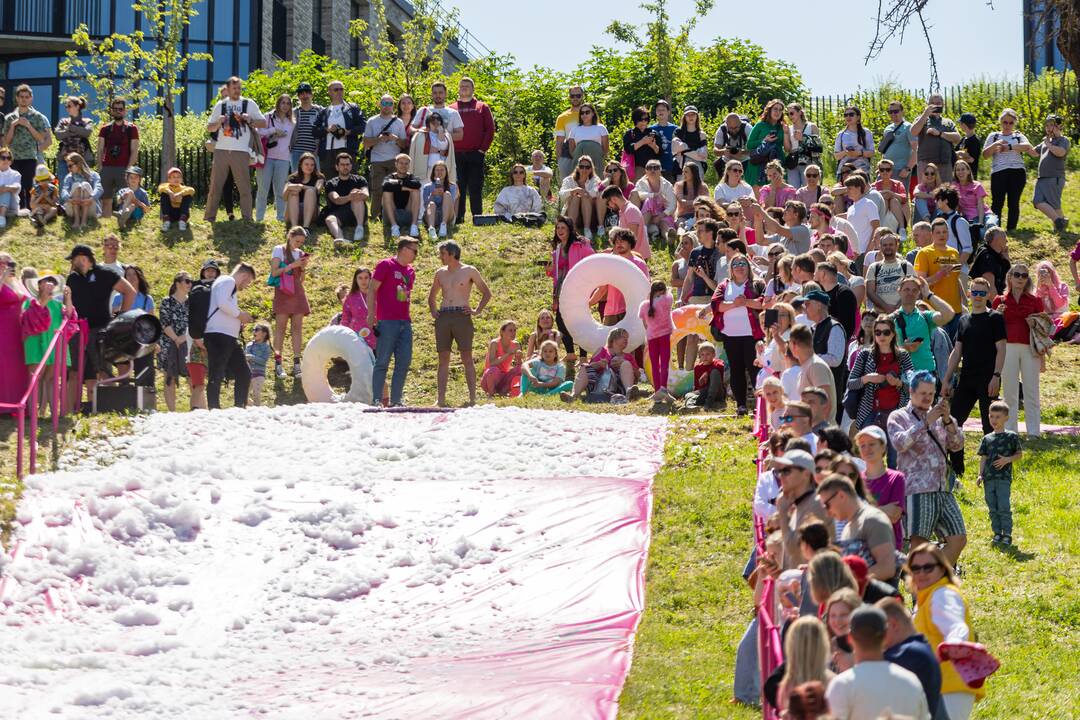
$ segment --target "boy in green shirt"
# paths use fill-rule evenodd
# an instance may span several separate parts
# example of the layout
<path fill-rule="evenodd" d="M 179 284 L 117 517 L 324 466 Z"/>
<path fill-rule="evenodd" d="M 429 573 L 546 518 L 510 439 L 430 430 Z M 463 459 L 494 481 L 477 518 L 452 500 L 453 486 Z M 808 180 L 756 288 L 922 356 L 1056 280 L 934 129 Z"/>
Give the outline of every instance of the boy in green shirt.
<path fill-rule="evenodd" d="M 1010 410 L 1009 405 L 1002 401 L 995 401 L 989 408 L 989 419 L 993 432 L 985 435 L 980 444 L 978 453 L 981 457 L 977 486 L 983 487 L 994 534 L 993 542 L 1008 546 L 1012 544 L 1012 517 L 1010 500 L 1013 464 L 1021 459 L 1022 451 L 1018 434 L 1005 429 Z"/>

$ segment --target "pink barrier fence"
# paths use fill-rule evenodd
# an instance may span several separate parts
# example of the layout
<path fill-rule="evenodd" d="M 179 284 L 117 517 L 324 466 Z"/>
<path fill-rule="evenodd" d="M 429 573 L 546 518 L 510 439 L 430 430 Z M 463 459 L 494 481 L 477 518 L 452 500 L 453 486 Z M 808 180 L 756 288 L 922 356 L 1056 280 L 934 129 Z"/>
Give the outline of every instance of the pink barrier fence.
<path fill-rule="evenodd" d="M 79 384 L 81 389 L 84 369 L 84 351 L 87 343 L 88 327 L 85 321 L 69 317 L 65 317 L 55 333 L 42 359 L 34 369 L 26 391 L 18 403 L 0 403 L 0 414 L 15 414 L 17 429 L 17 453 L 16 475 L 21 479 L 24 475 L 24 446 L 27 442 L 26 422 L 29 418 L 29 470 L 31 474 L 36 472 L 38 425 L 38 391 L 48 365 L 48 359 L 52 357 L 52 372 L 51 415 L 54 435 L 58 430 L 60 418 L 66 411 L 65 403 L 67 379 L 66 360 L 70 336 L 76 326 L 79 330 L 79 346 L 76 350 Z"/>
<path fill-rule="evenodd" d="M 761 600 L 757 607 L 759 658 L 761 674 L 761 687 L 763 688 L 767 679 L 782 662 L 782 649 L 779 629 L 773 618 L 775 604 L 774 579 L 768 575 L 759 581 L 763 583 Z M 767 411 L 764 399 L 758 397 L 753 429 L 754 436 L 760 443 L 764 443 L 769 435 Z M 766 551 L 764 521 L 756 516 L 754 521 L 755 543 L 758 558 L 763 557 Z M 763 720 L 777 720 L 780 716 L 762 697 Z M 766 445 L 759 444 L 757 459 L 757 467 L 760 474 L 766 454 Z"/>

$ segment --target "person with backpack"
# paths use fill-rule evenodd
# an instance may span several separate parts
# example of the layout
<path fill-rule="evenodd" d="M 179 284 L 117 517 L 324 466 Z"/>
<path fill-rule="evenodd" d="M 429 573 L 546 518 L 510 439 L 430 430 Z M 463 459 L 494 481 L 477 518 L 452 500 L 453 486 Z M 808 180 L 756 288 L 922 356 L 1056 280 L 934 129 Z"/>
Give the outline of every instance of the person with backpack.
<path fill-rule="evenodd" d="M 126 171 L 129 166 L 136 164 L 140 140 L 138 128 L 132 123 L 126 120 L 126 101 L 122 98 L 114 98 L 110 106 L 110 112 L 114 122 L 102 126 L 98 133 L 96 157 L 100 160 L 100 175 L 103 192 L 101 199 L 101 216 L 107 218 L 112 216 L 113 201 L 118 192 L 127 185 L 126 178 Z"/>
<path fill-rule="evenodd" d="M 186 367 L 191 387 L 191 409 L 207 409 L 206 384 L 208 372 L 208 360 L 206 348 L 202 338 L 208 313 L 210 292 L 213 283 L 220 275 L 219 263 L 212 258 L 203 262 L 198 280 L 192 284 L 187 297 L 188 323 L 188 337 L 190 341 L 187 345 Z"/>
<path fill-rule="evenodd" d="M 252 221 L 253 201 L 251 182 L 252 141 L 255 130 L 266 126 L 266 121 L 255 101 L 241 96 L 242 80 L 234 76 L 227 82 L 227 96 L 213 106 L 207 126 L 207 132 L 217 135 L 212 158 L 210 185 L 203 218 L 208 222 L 215 222 L 218 208 L 227 178 L 231 173 L 238 189 L 241 213 L 244 220 Z"/>
<path fill-rule="evenodd" d="M 723 123 L 717 130 L 714 137 L 713 148 L 717 156 L 713 164 L 717 175 L 725 178 L 725 170 L 731 161 L 737 161 L 741 163 L 747 159 L 749 155 L 746 146 L 751 130 L 748 120 L 731 111 L 726 117 Z"/>
<path fill-rule="evenodd" d="M 238 263 L 230 274 L 218 277 L 211 286 L 207 298 L 201 291 L 196 296 L 194 288 L 189 298 L 189 335 L 196 340 L 201 340 L 207 352 L 208 362 L 207 403 L 209 409 L 219 409 L 221 385 L 228 371 L 234 379 L 234 403 L 236 407 L 246 407 L 251 375 L 239 337 L 242 324 L 254 322 L 253 315 L 239 308 L 237 295 L 254 281 L 256 276 L 254 268 L 247 263 Z M 206 301 L 206 316 L 200 311 Z"/>
<path fill-rule="evenodd" d="M 325 169 L 327 174 L 333 173 L 336 157 L 341 152 L 346 152 L 353 158 L 357 157 L 366 126 L 366 120 L 360 108 L 344 99 L 344 84 L 339 80 L 332 80 L 327 87 L 331 103 L 319 111 L 312 127 L 312 135 L 318 142 L 318 166 Z"/>
<path fill-rule="evenodd" d="M 899 285 L 900 306 L 891 316 L 896 327 L 897 337 L 897 345 L 911 356 L 912 365 L 915 371 L 923 370 L 936 373 L 937 366 L 932 349 L 931 339 L 935 328 L 947 325 L 956 314 L 947 301 L 931 292 L 925 278 L 916 275 L 902 278 Z M 921 299 L 931 305 L 932 311 L 919 310 L 916 303 Z"/>
<path fill-rule="evenodd" d="M 905 259 L 898 256 L 899 238 L 890 232 L 881 234 L 879 239 L 880 257 L 868 267 L 865 276 L 866 297 L 870 307 L 880 313 L 888 314 L 896 311 L 900 305 L 899 285 L 902 279 L 914 275 L 913 266 Z"/>

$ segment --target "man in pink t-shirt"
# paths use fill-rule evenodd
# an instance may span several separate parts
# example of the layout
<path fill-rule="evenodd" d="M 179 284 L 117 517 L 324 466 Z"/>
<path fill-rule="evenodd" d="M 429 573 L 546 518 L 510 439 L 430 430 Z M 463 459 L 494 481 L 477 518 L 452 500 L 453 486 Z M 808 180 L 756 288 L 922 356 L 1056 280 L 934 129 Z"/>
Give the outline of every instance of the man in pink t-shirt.
<path fill-rule="evenodd" d="M 651 256 L 651 250 L 648 239 L 646 225 L 643 215 L 640 209 L 624 197 L 621 190 L 617 187 L 612 186 L 605 189 L 601 196 L 605 202 L 608 209 L 618 211 L 619 215 L 619 227 L 626 228 L 632 232 L 636 240 L 634 248 L 643 260 L 647 261 Z"/>
<path fill-rule="evenodd" d="M 414 238 L 403 236 L 398 243 L 396 256 L 382 260 L 375 267 L 367 295 L 368 323 L 377 337 L 376 358 L 373 373 L 373 398 L 380 398 L 392 357 L 395 362 L 390 389 L 390 406 L 402 406 L 404 383 L 411 363 L 413 339 L 410 307 L 411 291 L 415 282 L 415 273 L 411 265 L 418 253 L 418 241 Z"/>
<path fill-rule="evenodd" d="M 596 288 L 589 302 L 590 306 L 598 304 L 606 291 L 606 300 L 603 313 L 603 325 L 608 326 L 613 326 L 617 324 L 625 317 L 627 309 L 624 297 L 620 291 L 613 285 L 607 285 Z M 618 227 L 611 230 L 610 237 L 612 244 L 612 252 L 615 256 L 622 257 L 632 262 L 640 269 L 648 280 L 650 271 L 644 260 L 633 251 L 636 239 L 631 231 L 625 228 Z"/>

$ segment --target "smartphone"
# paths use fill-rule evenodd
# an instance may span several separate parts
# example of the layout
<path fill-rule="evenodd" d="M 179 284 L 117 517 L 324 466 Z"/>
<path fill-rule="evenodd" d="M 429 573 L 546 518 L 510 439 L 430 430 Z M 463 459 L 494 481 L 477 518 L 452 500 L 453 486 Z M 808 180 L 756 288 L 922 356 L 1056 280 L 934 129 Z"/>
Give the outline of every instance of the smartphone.
<path fill-rule="evenodd" d="M 778 323 L 778 308 L 765 309 L 765 327 L 767 329 Z"/>
<path fill-rule="evenodd" d="M 933 112 L 939 113 L 943 112 L 943 106 L 941 105 L 937 105 L 932 108 Z"/>
<path fill-rule="evenodd" d="M 923 338 L 913 338 L 908 341 L 916 344 L 920 344 L 925 341 L 924 340 Z"/>

